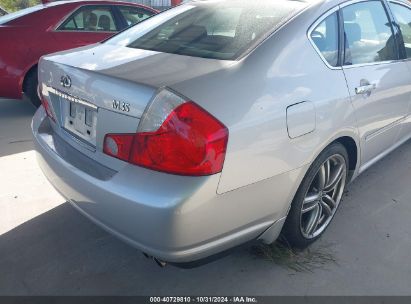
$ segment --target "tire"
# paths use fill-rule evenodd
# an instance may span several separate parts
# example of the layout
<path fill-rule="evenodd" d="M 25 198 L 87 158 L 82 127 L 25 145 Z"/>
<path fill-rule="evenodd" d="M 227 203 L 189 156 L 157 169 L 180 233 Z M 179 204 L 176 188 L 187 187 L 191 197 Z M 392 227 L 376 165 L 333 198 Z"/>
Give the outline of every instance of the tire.
<path fill-rule="evenodd" d="M 311 165 L 306 174 L 294 198 L 288 215 L 283 228 L 282 234 L 290 245 L 295 248 L 304 249 L 318 239 L 328 227 L 334 216 L 338 208 L 342 198 L 348 178 L 348 168 L 349 160 L 347 152 L 344 146 L 339 143 L 333 143 L 324 150 Z M 336 182 L 335 188 L 328 190 L 333 186 L 332 182 Z M 337 183 L 338 177 L 340 179 Z"/>
<path fill-rule="evenodd" d="M 37 109 L 41 104 L 41 102 L 38 96 L 37 90 L 38 84 L 38 80 L 37 67 L 35 67 L 28 72 L 24 81 L 23 89 L 25 94 L 29 99 L 29 100 Z"/>

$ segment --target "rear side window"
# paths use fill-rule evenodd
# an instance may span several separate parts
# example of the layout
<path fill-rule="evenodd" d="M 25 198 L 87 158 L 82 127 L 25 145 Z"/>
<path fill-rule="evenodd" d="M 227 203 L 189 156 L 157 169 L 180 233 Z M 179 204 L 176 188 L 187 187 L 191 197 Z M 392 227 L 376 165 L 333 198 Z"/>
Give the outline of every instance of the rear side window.
<path fill-rule="evenodd" d="M 108 43 L 116 43 L 130 47 L 168 53 L 225 60 L 234 60 L 249 48 L 261 40 L 273 31 L 282 23 L 289 19 L 291 15 L 304 8 L 306 4 L 298 1 L 282 0 L 274 1 L 270 0 L 248 1 L 243 0 L 229 1 L 221 1 L 217 0 L 208 2 L 190 2 L 153 17 L 147 22 L 142 23 L 108 41 Z"/>
<path fill-rule="evenodd" d="M 411 58 L 411 9 L 399 4 L 391 3 L 391 9 L 398 24 L 401 30 L 407 58 Z"/>
<path fill-rule="evenodd" d="M 324 19 L 317 27 L 313 29 L 310 35 L 311 39 L 314 43 L 316 47 L 328 64 L 334 67 L 338 66 L 338 36 L 338 20 L 337 13 L 335 12 Z"/>
<path fill-rule="evenodd" d="M 112 31 L 117 31 L 117 29 L 110 7 L 83 6 L 79 9 L 66 20 L 57 30 L 80 31 L 101 31 L 105 32 Z"/>
<path fill-rule="evenodd" d="M 390 23 L 383 6 L 380 1 L 369 1 L 354 4 L 347 6 L 342 9 L 342 13 L 344 22 L 345 40 L 345 44 L 346 48 L 344 61 L 346 65 L 371 63 L 398 59 L 395 46 L 395 42 Z"/>
<path fill-rule="evenodd" d="M 131 26 L 136 24 L 153 15 L 154 13 L 149 11 L 134 7 L 122 6 L 118 8 L 126 21 L 128 26 Z"/>

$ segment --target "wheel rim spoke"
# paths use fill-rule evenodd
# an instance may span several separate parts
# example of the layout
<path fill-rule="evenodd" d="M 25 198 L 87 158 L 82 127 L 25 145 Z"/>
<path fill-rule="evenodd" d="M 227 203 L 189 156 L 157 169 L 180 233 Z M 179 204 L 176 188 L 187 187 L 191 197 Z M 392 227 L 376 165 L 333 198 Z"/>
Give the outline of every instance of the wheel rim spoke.
<path fill-rule="evenodd" d="M 328 182 L 323 191 L 325 192 L 329 192 L 335 189 L 345 173 L 345 169 L 343 164 L 341 164 L 337 167 L 336 172 L 333 176 Z"/>
<path fill-rule="evenodd" d="M 307 194 L 306 198 L 304 200 L 303 204 L 302 213 L 306 213 L 314 209 L 319 202 L 321 198 L 321 194 L 319 193 L 309 193 L 311 194 Z"/>
<path fill-rule="evenodd" d="M 323 209 L 324 215 L 328 217 L 332 215 L 332 210 L 330 206 L 322 200 L 321 199 L 321 204 Z"/>
<path fill-rule="evenodd" d="M 344 158 L 339 154 L 335 154 L 327 159 L 320 167 L 318 172 L 309 188 L 302 204 L 300 224 L 301 231 L 306 238 L 313 238 L 319 235 L 328 225 L 334 215 L 342 196 L 342 193 L 345 186 L 346 162 Z"/>
<path fill-rule="evenodd" d="M 321 194 L 319 193 L 309 193 L 311 194 L 307 194 L 306 198 L 305 196 L 304 204 L 306 204 L 314 202 L 319 201 L 321 197 Z"/>
<path fill-rule="evenodd" d="M 317 204 L 316 207 L 314 214 L 313 213 L 312 217 L 307 226 L 307 233 L 308 235 L 312 235 L 315 231 L 320 221 L 322 213 L 322 208 L 320 204 Z"/>
<path fill-rule="evenodd" d="M 331 167 L 330 160 L 328 160 L 324 163 L 325 173 L 325 183 L 323 188 L 322 189 L 326 187 L 327 184 L 328 186 L 330 179 L 331 171 Z"/>
<path fill-rule="evenodd" d="M 336 206 L 337 205 L 335 201 L 332 197 L 328 195 L 324 195 L 323 198 L 323 202 L 328 205 L 331 209 L 334 209 Z"/>
<path fill-rule="evenodd" d="M 303 209 L 302 208 L 302 212 L 303 214 L 311 211 L 318 205 L 318 202 L 310 202 L 312 203 L 307 203 Z"/>
<path fill-rule="evenodd" d="M 327 174 L 326 169 L 324 163 L 320 168 L 319 172 L 318 173 L 318 189 L 320 190 L 324 189 L 324 188 L 326 184 L 326 180 Z"/>

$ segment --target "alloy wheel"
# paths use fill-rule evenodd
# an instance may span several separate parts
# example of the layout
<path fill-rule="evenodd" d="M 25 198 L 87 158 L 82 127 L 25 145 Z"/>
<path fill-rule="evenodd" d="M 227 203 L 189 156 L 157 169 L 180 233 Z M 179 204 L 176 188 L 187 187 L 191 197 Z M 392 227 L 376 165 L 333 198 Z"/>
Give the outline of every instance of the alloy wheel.
<path fill-rule="evenodd" d="M 301 210 L 300 225 L 301 232 L 306 239 L 310 239 L 314 238 L 323 232 L 332 219 L 337 209 L 342 197 L 345 188 L 347 167 L 345 159 L 342 155 L 336 154 L 329 157 L 320 167 L 305 195 Z"/>

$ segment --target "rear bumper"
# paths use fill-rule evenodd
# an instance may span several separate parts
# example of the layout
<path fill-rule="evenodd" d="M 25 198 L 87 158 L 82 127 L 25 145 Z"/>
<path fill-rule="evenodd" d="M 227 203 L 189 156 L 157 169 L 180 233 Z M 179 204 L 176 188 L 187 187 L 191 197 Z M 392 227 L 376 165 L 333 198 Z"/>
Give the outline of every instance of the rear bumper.
<path fill-rule="evenodd" d="M 288 173 L 272 181 L 265 181 L 221 195 L 216 193 L 220 175 L 205 177 L 191 177 L 175 176 L 128 165 L 118 172 L 106 168 L 83 155 L 68 144 L 60 140 L 50 128 L 42 106 L 34 116 L 32 126 L 39 165 L 53 186 L 81 213 L 106 230 L 146 253 L 168 262 L 182 263 L 189 262 L 204 258 L 257 238 L 267 231 L 270 238 L 275 238 L 281 228 L 282 223 L 273 229 L 273 224 L 286 214 L 294 188 L 292 183 L 300 176 L 298 172 Z M 277 184 L 279 191 L 273 192 L 271 182 Z"/>

